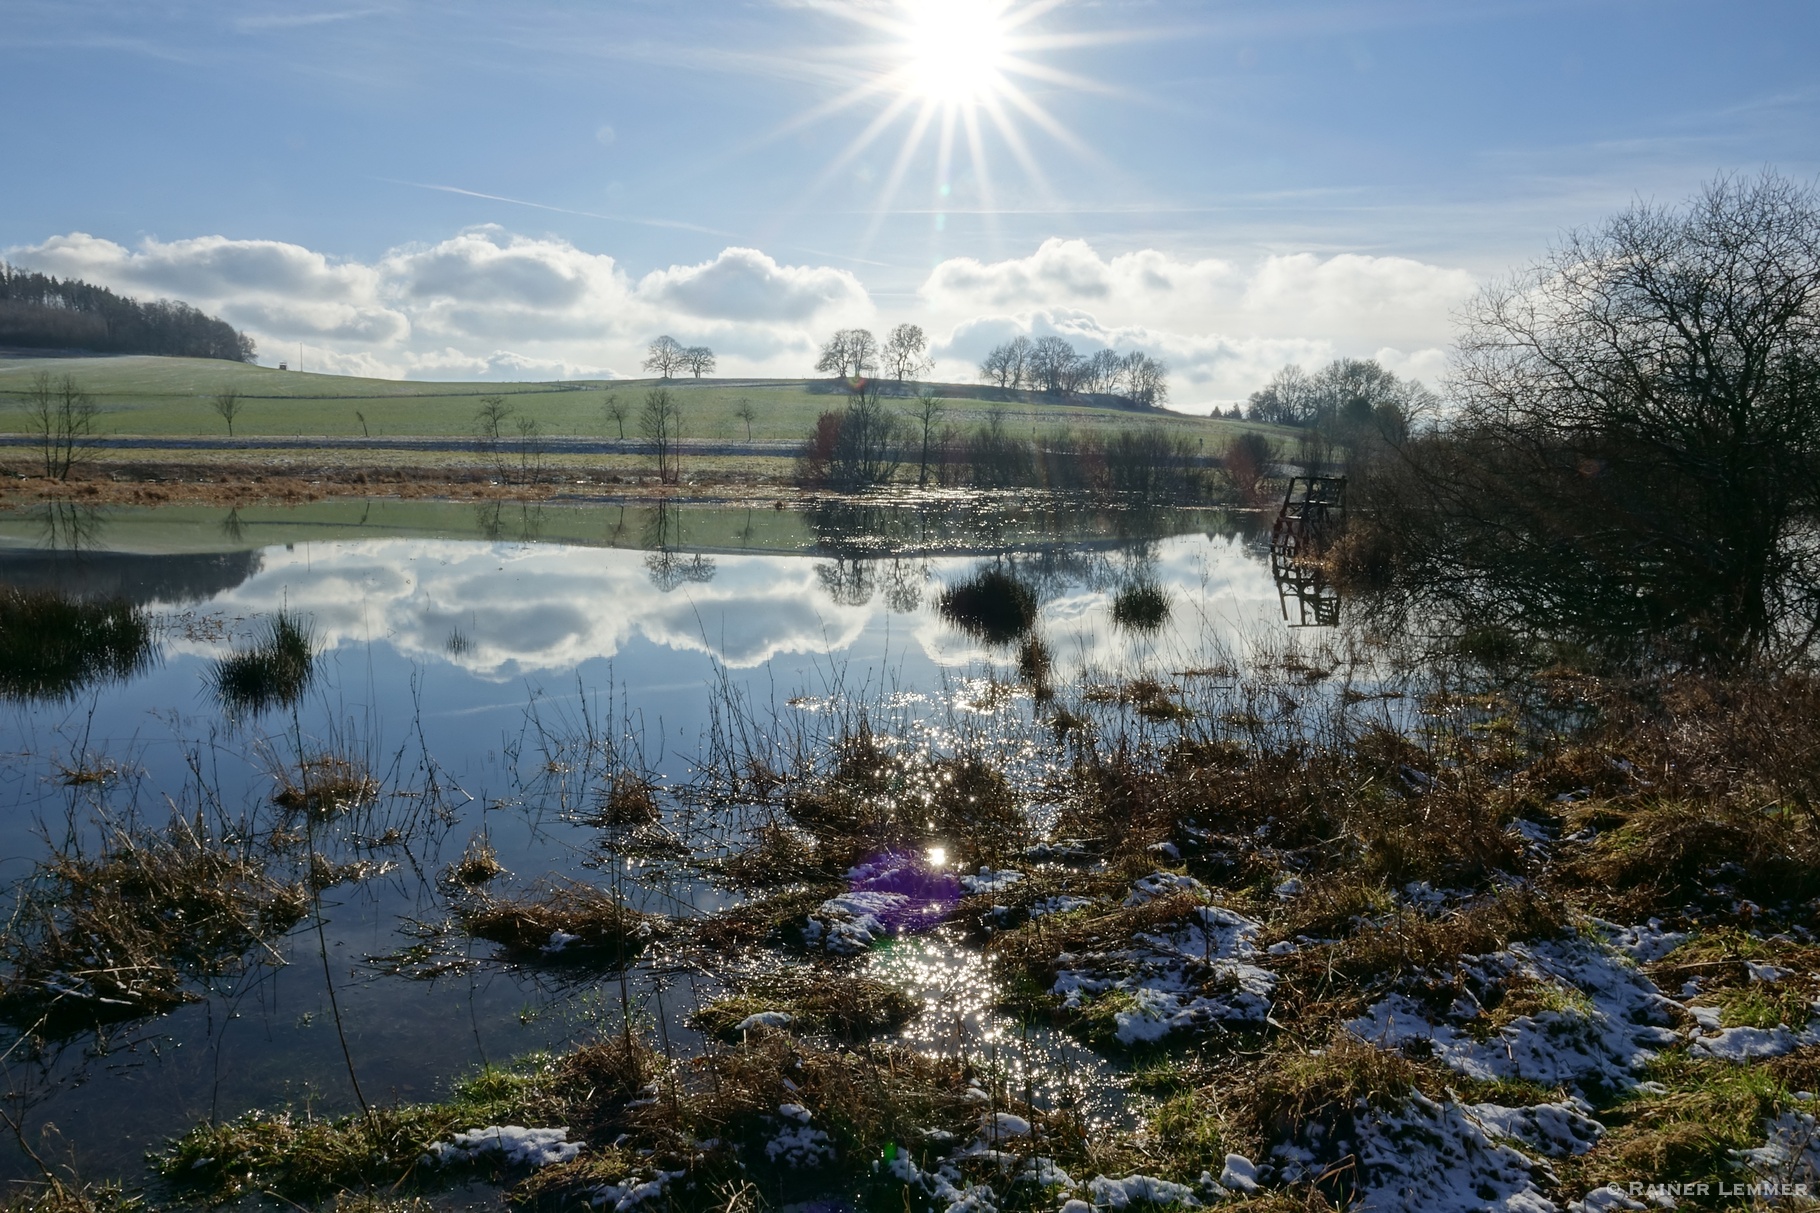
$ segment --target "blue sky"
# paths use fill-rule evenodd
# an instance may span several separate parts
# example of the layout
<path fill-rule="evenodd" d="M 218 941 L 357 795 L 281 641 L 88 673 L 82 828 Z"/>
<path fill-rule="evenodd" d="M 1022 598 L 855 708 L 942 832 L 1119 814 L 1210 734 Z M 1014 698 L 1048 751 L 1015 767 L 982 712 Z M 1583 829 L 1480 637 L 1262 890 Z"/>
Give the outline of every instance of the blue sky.
<path fill-rule="evenodd" d="M 1637 198 L 1679 201 L 1717 173 L 1776 169 L 1810 180 L 1820 166 L 1820 5 L 1800 3 L 1223 3 L 1168 0 L 926 0 L 261 4 L 0 0 L 9 99 L 0 244 L 9 260 L 208 306 L 255 333 L 265 354 L 352 372 L 453 378 L 637 372 L 638 349 L 659 331 L 716 347 L 725 373 L 805 374 L 817 339 L 840 324 L 922 323 L 951 376 L 1007 334 L 1060 332 L 1084 347 L 1148 348 L 1172 363 L 1178 404 L 1203 405 L 1241 397 L 1284 361 L 1370 354 L 1432 381 L 1443 368 L 1452 310 L 1478 283 L 1538 254 L 1561 229 L 1592 222 Z M 950 113 L 955 137 L 944 169 L 941 130 Z"/>

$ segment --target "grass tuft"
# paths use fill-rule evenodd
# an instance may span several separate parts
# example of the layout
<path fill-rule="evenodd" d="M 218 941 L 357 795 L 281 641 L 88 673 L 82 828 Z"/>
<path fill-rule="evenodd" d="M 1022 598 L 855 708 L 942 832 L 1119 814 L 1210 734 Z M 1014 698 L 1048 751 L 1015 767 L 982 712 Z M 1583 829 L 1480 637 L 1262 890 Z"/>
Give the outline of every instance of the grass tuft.
<path fill-rule="evenodd" d="M 250 648 L 238 650 L 218 660 L 211 678 L 216 697 L 229 712 L 242 715 L 257 715 L 275 706 L 290 706 L 305 692 L 315 676 L 314 645 L 308 624 L 282 610 L 267 621 L 266 635 Z"/>
<path fill-rule="evenodd" d="M 577 882 L 552 883 L 518 899 L 490 898 L 460 911 L 461 924 L 471 935 L 500 944 L 514 958 L 624 966 L 662 933 L 662 919 L 631 909 L 611 893 Z"/>
<path fill-rule="evenodd" d="M 1122 587 L 1116 592 L 1112 604 L 1112 618 L 1117 625 L 1136 632 L 1144 633 L 1158 631 L 1170 616 L 1171 602 L 1167 591 L 1155 582 L 1147 580 L 1137 580 Z"/>
<path fill-rule="evenodd" d="M 944 589 L 939 597 L 938 606 L 942 616 L 971 635 L 992 644 L 1009 644 L 1027 633 L 1035 623 L 1037 612 L 1036 596 L 1031 588 L 1001 569 L 981 569 L 970 578 Z"/>

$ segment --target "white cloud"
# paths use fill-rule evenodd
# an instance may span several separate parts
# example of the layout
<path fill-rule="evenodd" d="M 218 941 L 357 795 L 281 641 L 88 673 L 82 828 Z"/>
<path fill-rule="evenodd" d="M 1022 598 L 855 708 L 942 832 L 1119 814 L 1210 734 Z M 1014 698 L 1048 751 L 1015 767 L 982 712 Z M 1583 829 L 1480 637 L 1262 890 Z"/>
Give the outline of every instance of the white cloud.
<path fill-rule="evenodd" d="M 639 296 L 655 304 L 667 305 L 692 316 L 710 320 L 801 323 L 831 315 L 843 319 L 865 319 L 873 310 L 865 288 L 850 272 L 826 267 L 783 266 L 758 249 L 728 248 L 712 261 L 699 265 L 654 271 L 639 282 Z"/>
<path fill-rule="evenodd" d="M 1026 256 L 993 261 L 957 257 L 938 264 L 922 283 L 912 306 L 881 315 L 861 278 L 845 268 L 782 264 L 762 250 L 733 246 L 702 262 L 653 270 L 634 280 L 613 257 L 552 236 L 526 236 L 491 225 L 464 230 L 438 242 L 396 247 L 369 263 L 337 259 L 293 243 L 208 236 L 127 246 L 78 231 L 5 252 L 16 263 L 106 285 L 137 296 L 181 298 L 248 330 L 275 357 L 303 342 L 308 367 L 361 375 L 498 379 L 636 374 L 646 343 L 660 332 L 716 349 L 723 375 L 804 375 L 828 331 L 851 324 L 882 328 L 909 319 L 936 335 L 937 375 L 969 380 L 982 353 L 1014 334 L 1063 336 L 1081 348 L 1143 349 L 1170 362 L 1178 408 L 1241 400 L 1286 361 L 1314 365 L 1336 356 L 1378 356 L 1391 370 L 1433 381 L 1452 333 L 1449 314 L 1476 286 L 1467 271 L 1400 257 L 1296 253 L 1268 256 L 1246 266 L 1215 258 L 1187 259 L 1149 248 L 1106 257 L 1083 240 L 1050 239 Z"/>
<path fill-rule="evenodd" d="M 368 343 L 401 341 L 411 332 L 408 317 L 382 302 L 380 271 L 357 263 L 338 263 L 298 245 L 266 240 L 233 240 L 215 235 L 165 243 L 149 237 L 135 250 L 80 232 L 52 238 L 39 245 L 8 250 L 11 258 L 46 272 L 106 285 L 134 295 L 181 299 L 264 335 Z"/>
<path fill-rule="evenodd" d="M 1195 407 L 1242 399 L 1287 361 L 1312 366 L 1338 356 L 1373 356 L 1383 350 L 1393 371 L 1432 379 L 1443 367 L 1453 311 L 1477 286 L 1471 273 L 1399 257 L 1297 254 L 1268 256 L 1246 269 L 1218 259 L 1183 260 L 1149 249 L 1104 258 L 1085 241 L 1050 239 L 1029 256 L 988 263 L 966 257 L 939 263 L 918 294 L 949 334 L 936 345 L 939 372 L 949 377 L 965 375 L 989 347 L 1014 335 L 1060 335 L 1083 349 L 1143 349 L 1171 363 L 1177 406 Z"/>

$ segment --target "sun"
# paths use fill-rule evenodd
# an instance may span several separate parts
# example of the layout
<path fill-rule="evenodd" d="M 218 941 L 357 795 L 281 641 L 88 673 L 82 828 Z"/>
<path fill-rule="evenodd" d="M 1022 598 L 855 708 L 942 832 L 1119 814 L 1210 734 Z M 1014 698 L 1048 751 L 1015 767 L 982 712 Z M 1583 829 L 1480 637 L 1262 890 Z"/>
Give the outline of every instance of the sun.
<path fill-rule="evenodd" d="M 906 6 L 901 28 L 905 55 L 903 89 L 923 101 L 945 107 L 973 107 L 1001 93 L 1006 85 L 1005 72 L 1010 60 L 1010 30 L 1004 5 L 976 0 L 919 0 Z"/>
<path fill-rule="evenodd" d="M 1032 143 L 1033 135 L 1089 164 L 1103 164 L 1048 108 L 1041 94 L 1056 97 L 1085 92 L 1120 95 L 1116 90 L 1047 62 L 1053 52 L 1089 52 L 1111 40 L 1127 40 L 1138 31 L 1119 29 L 1074 32 L 1045 28 L 1067 0 L 794 0 L 804 7 L 863 27 L 860 41 L 833 41 L 795 61 L 841 87 L 840 92 L 772 131 L 765 142 L 858 112 L 873 111 L 861 128 L 802 191 L 802 202 L 845 180 L 855 164 L 902 132 L 881 176 L 865 176 L 874 214 L 861 246 L 875 238 L 914 162 L 927 162 L 933 171 L 927 208 L 938 233 L 957 201 L 951 196 L 956 178 L 966 179 L 971 195 L 966 204 L 986 216 L 996 215 L 995 155 L 1005 154 L 1044 198 L 1055 200 L 1045 169 L 1052 147 Z"/>

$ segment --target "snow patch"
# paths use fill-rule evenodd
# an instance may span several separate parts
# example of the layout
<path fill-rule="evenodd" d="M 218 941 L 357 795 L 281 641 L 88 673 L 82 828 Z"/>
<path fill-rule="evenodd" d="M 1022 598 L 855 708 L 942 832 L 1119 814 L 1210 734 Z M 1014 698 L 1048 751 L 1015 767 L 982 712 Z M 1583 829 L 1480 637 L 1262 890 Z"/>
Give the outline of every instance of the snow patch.
<path fill-rule="evenodd" d="M 1455 1103 L 1439 1103 L 1414 1093 L 1406 1106 L 1395 1110 L 1378 1109 L 1360 1101 L 1346 1135 L 1321 1143 L 1320 1158 L 1356 1157 L 1359 1200 L 1355 1208 L 1393 1213 L 1465 1213 L 1469 1210 L 1496 1210 L 1502 1213 L 1558 1213 L 1558 1207 L 1539 1190 L 1536 1182 L 1541 1169 L 1514 1148 L 1496 1143 L 1466 1109 Z M 1324 1168 L 1312 1150 L 1291 1146 L 1277 1149 L 1282 1177 L 1290 1182 L 1314 1179 Z"/>
<path fill-rule="evenodd" d="M 1518 977 L 1562 991 L 1568 1005 L 1518 1017 L 1484 1040 L 1476 1039 L 1464 1026 L 1482 1013 L 1474 993 L 1463 993 L 1450 1010 L 1435 1016 L 1412 998 L 1398 994 L 1382 1000 L 1347 1026 L 1357 1036 L 1392 1049 L 1419 1042 L 1428 1045 L 1436 1058 L 1457 1071 L 1479 1079 L 1517 1078 L 1548 1085 L 1627 1087 L 1634 1085 L 1636 1071 L 1679 1037 L 1668 1025 L 1673 1003 L 1625 959 L 1604 946 L 1581 938 L 1513 945 L 1504 952 L 1462 959 L 1459 970 L 1469 991 L 1487 992 Z"/>
<path fill-rule="evenodd" d="M 1187 875 L 1159 870 L 1134 882 L 1130 892 L 1123 904 L 1127 907 L 1137 906 L 1165 897 L 1184 892 L 1200 895 L 1207 893 L 1206 885 Z"/>
<path fill-rule="evenodd" d="M 579 1155 L 583 1145 L 567 1142 L 568 1127 L 536 1128 L 508 1125 L 493 1125 L 453 1134 L 450 1141 L 435 1143 L 424 1156 L 425 1161 L 447 1165 L 453 1163 L 474 1161 L 486 1155 L 497 1154 L 508 1166 L 540 1167 L 570 1161 Z"/>
<path fill-rule="evenodd" d="M 1123 1044 L 1157 1040 L 1176 1031 L 1204 1031 L 1221 1024 L 1263 1023 L 1271 1010 L 1270 996 L 1277 982 L 1274 974 L 1246 961 L 1255 955 L 1260 924 L 1222 907 L 1201 905 L 1176 924 L 1136 935 L 1130 948 L 1096 953 L 1062 954 L 1052 992 L 1063 997 L 1065 1007 L 1078 1010 L 1086 999 L 1116 991 L 1130 996 L 1133 1006 L 1115 1012 L 1116 1035 Z"/>
<path fill-rule="evenodd" d="M 1088 1182 L 1087 1189 L 1097 1207 L 1123 1209 L 1135 1204 L 1199 1206 L 1200 1202 L 1192 1189 L 1184 1185 L 1141 1174 L 1131 1174 L 1122 1179 L 1115 1179 L 1100 1175 Z"/>
<path fill-rule="evenodd" d="M 1591 1114 L 1591 1106 L 1582 1100 L 1571 1099 L 1562 1102 L 1515 1108 L 1489 1103 L 1470 1105 L 1467 1110 L 1487 1129 L 1497 1136 L 1517 1141 L 1548 1157 L 1563 1157 L 1587 1153 L 1606 1130 Z"/>
<path fill-rule="evenodd" d="M 1007 870 L 996 871 L 983 864 L 976 875 L 964 875 L 959 878 L 959 886 L 966 893 L 975 895 L 1005 892 L 1025 878 L 1021 871 Z"/>
<path fill-rule="evenodd" d="M 735 1025 L 735 1031 L 745 1032 L 758 1028 L 783 1029 L 794 1022 L 794 1017 L 787 1012 L 777 1011 L 761 1011 L 748 1016 Z"/>

